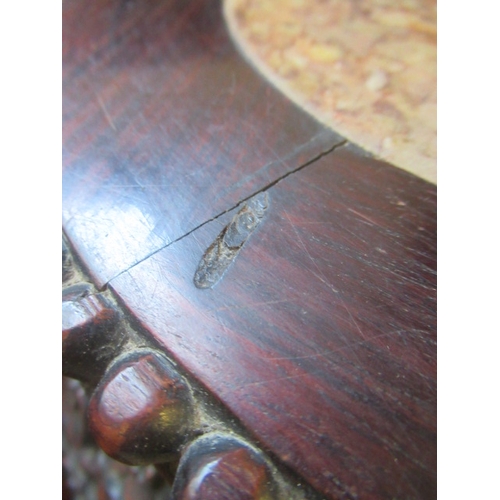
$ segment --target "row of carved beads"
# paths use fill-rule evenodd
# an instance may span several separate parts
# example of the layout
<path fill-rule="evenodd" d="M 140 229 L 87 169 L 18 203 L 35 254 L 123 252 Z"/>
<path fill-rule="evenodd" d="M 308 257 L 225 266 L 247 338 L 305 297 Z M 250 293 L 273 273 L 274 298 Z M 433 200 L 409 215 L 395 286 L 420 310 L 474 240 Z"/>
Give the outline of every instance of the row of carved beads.
<path fill-rule="evenodd" d="M 262 453 L 240 438 L 226 432 L 212 432 L 199 436 L 199 425 L 193 393 L 189 384 L 170 361 L 159 351 L 138 346 L 124 328 L 122 315 L 104 293 L 98 293 L 91 284 L 83 282 L 64 287 L 62 305 L 63 375 L 79 380 L 92 390 L 87 412 L 89 429 L 98 445 L 111 457 L 125 464 L 134 465 L 156 464 L 157 470 L 171 476 L 172 464 L 178 465 L 173 481 L 172 496 L 174 500 L 230 500 L 240 499 L 257 500 L 281 498 L 274 469 Z M 70 253 L 63 243 L 63 281 L 71 281 L 77 274 Z"/>

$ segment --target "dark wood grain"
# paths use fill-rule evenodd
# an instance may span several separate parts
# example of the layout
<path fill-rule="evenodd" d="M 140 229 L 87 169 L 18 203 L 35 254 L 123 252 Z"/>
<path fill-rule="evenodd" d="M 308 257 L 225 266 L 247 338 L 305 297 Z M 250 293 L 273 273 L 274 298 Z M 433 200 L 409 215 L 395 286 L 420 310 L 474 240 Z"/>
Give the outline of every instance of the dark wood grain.
<path fill-rule="evenodd" d="M 126 342 L 126 338 L 123 332 L 117 325 L 120 314 L 106 299 L 104 295 L 96 293 L 92 285 L 88 283 L 80 283 L 63 289 L 62 297 L 62 375 L 78 379 L 88 384 L 97 384 L 111 361 Z"/>
<path fill-rule="evenodd" d="M 192 396 L 188 385 L 163 356 L 149 350 L 138 350 L 116 360 L 104 376 L 91 397 L 88 410 L 89 420 L 89 427 L 96 441 L 107 454 L 125 463 L 135 465 L 141 464 L 160 463 L 175 459 L 179 447 L 187 438 L 193 422 L 193 407 Z"/>
<path fill-rule="evenodd" d="M 278 497 L 278 488 L 266 460 L 259 452 L 250 448 L 243 442 L 231 436 L 217 433 L 211 433 L 197 440 L 188 447 L 181 460 L 173 487 L 173 497 L 177 500 L 264 500 Z"/>
<path fill-rule="evenodd" d="M 62 283 L 64 284 L 70 281 L 74 276 L 74 268 L 71 255 L 70 250 L 64 238 L 62 240 Z"/>
<path fill-rule="evenodd" d="M 131 467 L 120 463 L 108 457 L 102 450 L 98 448 L 89 432 L 85 417 L 88 403 L 88 396 L 82 386 L 75 380 L 63 378 L 62 396 L 63 418 L 62 454 L 63 474 L 63 489 L 62 496 L 63 500 L 109 500 L 113 499 L 128 500 L 168 500 L 170 489 L 163 478 L 152 465 L 145 467 Z"/>
<path fill-rule="evenodd" d="M 98 287 L 108 284 L 136 327 L 149 343 L 159 347 L 236 417 L 264 451 L 296 473 L 298 481 L 312 485 L 321 497 L 358 499 L 431 499 L 436 493 L 436 188 L 422 180 L 342 146 L 341 138 L 292 105 L 249 67 L 231 45 L 217 0 L 170 1 L 66 0 L 63 7 L 63 227 L 79 263 L 83 263 Z M 265 187 L 270 202 L 265 215 L 213 288 L 196 288 L 194 278 L 202 256 L 242 207 L 235 206 Z M 136 463 L 118 441 L 124 436 L 106 431 L 98 407 L 103 397 L 118 401 L 134 387 L 113 383 L 122 371 L 108 371 L 95 392 L 90 417 L 99 440 L 119 459 Z M 140 410 L 139 434 L 125 429 L 130 446 L 142 446 L 155 403 L 154 398 Z M 143 460 L 166 460 L 185 438 L 178 427 L 172 446 Z M 155 371 L 147 364 L 144 381 L 155 381 Z M 158 388 L 169 376 L 156 378 Z"/>
<path fill-rule="evenodd" d="M 99 287 L 127 268 L 237 203 L 243 198 L 341 142 L 341 138 L 295 107 L 249 67 L 235 50 L 222 20 L 220 1 L 213 0 L 140 1 L 105 0 L 68 0 L 63 6 L 63 228 Z"/>
<path fill-rule="evenodd" d="M 436 487 L 436 238 L 436 187 L 389 166 L 342 148 L 268 189 L 270 204 L 265 218 L 216 287 L 203 291 L 194 286 L 193 277 L 203 252 L 231 219 L 231 213 L 207 225 L 113 280 L 110 286 L 164 349 L 216 395 L 253 433 L 257 441 L 329 498 L 434 498 Z"/>

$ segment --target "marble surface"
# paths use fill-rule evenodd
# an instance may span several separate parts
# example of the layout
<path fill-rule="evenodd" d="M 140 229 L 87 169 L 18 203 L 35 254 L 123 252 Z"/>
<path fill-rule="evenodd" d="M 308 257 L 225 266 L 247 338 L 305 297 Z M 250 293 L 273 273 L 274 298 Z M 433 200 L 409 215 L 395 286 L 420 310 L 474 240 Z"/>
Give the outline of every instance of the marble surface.
<path fill-rule="evenodd" d="M 238 47 L 256 68 L 285 94 L 324 123 L 374 155 L 436 184 L 436 0 L 226 0 L 224 10 L 229 29 Z"/>

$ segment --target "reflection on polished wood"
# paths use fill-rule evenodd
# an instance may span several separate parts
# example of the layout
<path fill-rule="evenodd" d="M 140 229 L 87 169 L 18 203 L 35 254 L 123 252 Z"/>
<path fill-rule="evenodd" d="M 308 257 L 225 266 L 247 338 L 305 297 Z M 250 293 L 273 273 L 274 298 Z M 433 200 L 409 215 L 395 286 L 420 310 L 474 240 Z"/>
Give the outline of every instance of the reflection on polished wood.
<path fill-rule="evenodd" d="M 88 283 L 81 283 L 63 289 L 62 306 L 62 335 L 63 375 L 79 379 L 88 383 L 97 383 L 116 353 L 122 346 L 125 340 L 121 331 L 115 328 L 119 315 L 118 311 L 100 294 L 96 294 L 94 288 Z"/>
<path fill-rule="evenodd" d="M 247 65 L 233 46 L 223 22 L 219 0 L 166 1 L 69 0 L 64 2 L 63 73 L 63 228 L 71 248 L 63 254 L 68 331 L 63 346 L 66 366 L 71 369 L 82 356 L 82 368 L 68 374 L 86 382 L 91 398 L 88 417 L 96 439 L 110 455 L 126 463 L 158 463 L 158 469 L 173 477 L 176 495 L 208 491 L 215 499 L 243 483 L 250 498 L 306 499 L 430 499 L 436 495 L 436 186 L 368 156 L 297 108 Z M 219 236 L 239 251 L 212 287 L 197 288 L 194 277 L 205 253 Z M 265 217 L 244 240 L 226 234 L 236 214 L 260 191 L 269 201 Z M 240 444 L 221 450 L 214 476 L 200 473 L 213 457 L 199 442 L 220 435 L 232 436 Z M 96 339 L 89 349 L 81 349 L 80 339 Z"/>
<path fill-rule="evenodd" d="M 63 267 L 74 279 L 63 288 L 63 374 L 81 381 L 83 386 L 63 380 L 64 396 L 63 489 L 68 500 L 75 494 L 90 500 L 107 495 L 116 496 L 117 488 L 128 498 L 158 500 L 165 498 L 165 488 L 173 484 L 175 491 L 168 498 L 189 498 L 198 500 L 244 498 L 251 500 L 304 498 L 307 488 L 297 488 L 287 471 L 277 469 L 263 452 L 244 439 L 245 430 L 224 412 L 219 403 L 188 375 L 182 375 L 176 363 L 166 357 L 143 331 L 132 325 L 133 317 L 120 314 L 109 291 L 96 293 L 91 285 L 85 281 L 75 284 L 74 280 L 85 278 L 85 273 L 75 263 L 68 248 L 63 245 Z M 136 474 L 128 476 L 92 445 L 93 440 L 111 457 L 124 464 L 135 465 L 155 464 L 156 470 L 169 483 L 164 485 L 150 468 L 141 468 L 157 485 L 148 484 Z M 81 407 L 87 406 L 88 434 L 83 432 Z M 113 321 L 103 330 L 100 315 Z M 115 332 L 121 332 L 118 342 L 112 342 Z M 89 457 L 94 457 L 98 463 L 90 466 Z"/>
<path fill-rule="evenodd" d="M 221 435 L 216 433 L 207 435 L 191 444 L 186 450 L 180 463 L 179 468 L 173 488 L 173 496 L 179 500 L 231 500 L 235 499 L 248 500 L 264 500 L 275 498 L 278 494 L 278 489 L 268 465 L 261 455 L 242 442 L 229 435 Z"/>
<path fill-rule="evenodd" d="M 133 465 L 165 462 L 175 457 L 176 450 L 189 434 L 190 424 L 194 424 L 192 396 L 187 384 L 163 357 L 153 352 L 137 350 L 131 355 L 118 359 L 105 375 L 91 398 L 89 406 L 89 424 L 96 441 L 107 454 L 121 461 Z"/>
<path fill-rule="evenodd" d="M 436 419 L 435 187 L 404 172 L 344 149 L 325 157 L 299 173 L 280 182 L 267 192 L 272 204 L 265 219 L 224 277 L 212 290 L 197 290 L 191 282 L 204 247 L 212 242 L 226 219 L 214 221 L 111 281 L 110 287 L 168 352 L 224 402 L 239 419 L 276 455 L 325 495 L 334 498 L 354 488 L 361 497 L 388 498 L 401 488 L 407 498 L 430 498 L 434 495 L 436 458 Z"/>
<path fill-rule="evenodd" d="M 91 3 L 80 1 L 64 2 L 63 18 L 63 224 L 68 237 L 100 287 L 114 276 L 260 189 L 341 142 L 339 136 L 293 106 L 245 63 L 234 48 L 225 28 L 218 1 L 124 2 L 99 0 Z"/>

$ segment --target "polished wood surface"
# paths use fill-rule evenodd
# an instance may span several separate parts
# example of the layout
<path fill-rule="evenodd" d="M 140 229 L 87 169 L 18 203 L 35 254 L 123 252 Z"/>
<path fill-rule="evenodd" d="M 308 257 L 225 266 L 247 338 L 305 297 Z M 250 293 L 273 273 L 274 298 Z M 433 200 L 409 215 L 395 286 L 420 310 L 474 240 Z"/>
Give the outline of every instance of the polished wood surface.
<path fill-rule="evenodd" d="M 90 429 L 96 441 L 108 455 L 128 464 L 135 465 L 165 462 L 172 459 L 179 445 L 184 442 L 189 432 L 189 424 L 193 419 L 194 412 L 191 393 L 188 385 L 164 357 L 152 351 L 140 349 L 116 360 L 103 377 L 93 394 L 89 404 L 88 412 Z"/>
<path fill-rule="evenodd" d="M 62 386 L 63 404 L 63 471 L 62 500 L 109 500 L 113 499 L 128 500 L 168 500 L 170 489 L 167 483 L 153 465 L 132 467 L 123 464 L 107 456 L 93 441 L 88 429 L 86 414 L 88 403 L 88 397 L 79 381 L 64 377 Z"/>
<path fill-rule="evenodd" d="M 265 453 L 248 440 L 248 433 L 187 371 L 161 351 L 159 346 L 135 321 L 133 316 L 122 314 L 110 289 L 97 293 L 63 239 L 63 300 L 62 304 L 63 374 L 75 380 L 63 379 L 63 493 L 67 499 L 93 500 L 97 498 L 150 499 L 234 500 L 235 498 L 253 500 L 317 498 L 308 485 L 296 483 L 296 477 L 279 464 L 274 464 Z M 107 457 L 128 465 L 143 465 L 132 474 Z M 239 241 L 237 233 L 227 240 L 232 243 Z M 86 422 L 83 426 L 82 410 L 85 406 Z"/>
<path fill-rule="evenodd" d="M 292 105 L 252 69 L 235 50 L 222 20 L 220 2 L 212 0 L 166 1 L 137 1 L 99 0 L 91 3 L 76 0 L 63 3 L 63 227 L 99 286 L 137 262 L 238 203 L 243 198 L 332 148 L 343 139 Z"/>
<path fill-rule="evenodd" d="M 220 398 L 264 446 L 330 498 L 352 494 L 353 498 L 432 498 L 436 490 L 436 312 L 435 308 L 436 266 L 435 220 L 436 200 L 435 187 L 401 171 L 342 148 L 268 190 L 270 202 L 266 221 L 261 224 L 220 282 L 213 289 L 199 290 L 192 282 L 200 257 L 231 217 L 207 225 L 111 281 L 110 285 L 127 307 L 176 360 Z"/>
<path fill-rule="evenodd" d="M 194 389 L 194 407 L 200 409 L 204 391 L 240 425 L 248 439 L 292 475 L 294 484 L 312 485 L 293 498 L 428 499 L 436 496 L 436 187 L 412 175 L 368 157 L 290 103 L 257 75 L 234 49 L 223 24 L 219 2 L 209 0 L 128 2 L 105 0 L 89 3 L 73 0 L 63 4 L 63 228 L 73 250 L 102 293 L 102 303 L 77 294 L 67 296 L 70 309 L 93 304 L 98 310 L 117 310 L 132 325 L 109 331 L 133 332 L 88 380 L 98 384 L 89 415 L 99 440 L 121 461 L 143 463 L 141 458 L 125 456 L 115 438 L 101 429 L 115 423 L 98 403 L 104 399 L 140 409 L 124 424 L 131 444 L 146 428 L 162 410 L 170 375 L 157 378 L 157 354 L 185 375 Z M 139 406 L 113 357 L 146 347 L 160 350 L 149 361 L 125 366 L 143 384 L 161 388 L 151 405 Z M 217 241 L 227 243 L 231 260 L 211 287 L 199 287 L 195 275 L 207 250 Z M 267 207 L 261 221 L 238 244 L 230 234 L 232 225 L 257 193 L 266 193 Z M 187 403 L 185 436 L 176 427 L 173 447 L 158 452 L 187 457 L 194 423 Z M 81 339 L 94 332 L 88 326 L 100 325 L 98 313 L 72 323 L 69 332 Z M 258 471 L 248 486 L 258 499 Z M 181 472 L 196 471 L 196 464 L 183 461 Z M 220 474 L 232 475 L 222 462 Z M 65 275 L 71 276 L 65 252 Z M 179 478 L 176 492 L 185 491 Z"/>
<path fill-rule="evenodd" d="M 116 327 L 119 316 L 119 312 L 109 303 L 103 295 L 95 293 L 95 289 L 88 283 L 79 283 L 64 289 L 62 296 L 62 352 L 63 358 L 62 369 L 63 375 L 81 380 L 86 383 L 93 384 L 98 383 L 116 353 L 126 342 L 122 331 Z"/>
<path fill-rule="evenodd" d="M 195 441 L 187 450 L 180 464 L 173 488 L 173 496 L 178 500 L 219 499 L 264 500 L 277 497 L 278 488 L 266 462 L 261 455 L 230 435 L 210 434 Z"/>

